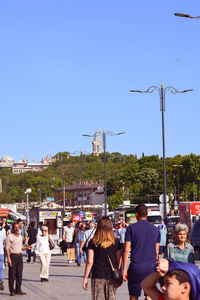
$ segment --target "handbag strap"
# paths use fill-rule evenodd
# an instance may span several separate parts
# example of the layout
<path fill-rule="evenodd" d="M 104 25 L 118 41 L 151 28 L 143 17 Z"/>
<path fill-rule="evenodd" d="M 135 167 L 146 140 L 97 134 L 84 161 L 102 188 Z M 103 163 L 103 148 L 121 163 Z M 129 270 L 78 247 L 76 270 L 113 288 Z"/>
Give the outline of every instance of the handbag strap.
<path fill-rule="evenodd" d="M 94 230 L 94 228 L 87 239 L 86 238 L 85 245 L 86 245 L 92 234 Z"/>
<path fill-rule="evenodd" d="M 110 264 L 112 271 L 114 271 L 115 270 L 111 259 L 109 254 L 107 250 L 107 248 L 105 248 L 108 260 Z"/>

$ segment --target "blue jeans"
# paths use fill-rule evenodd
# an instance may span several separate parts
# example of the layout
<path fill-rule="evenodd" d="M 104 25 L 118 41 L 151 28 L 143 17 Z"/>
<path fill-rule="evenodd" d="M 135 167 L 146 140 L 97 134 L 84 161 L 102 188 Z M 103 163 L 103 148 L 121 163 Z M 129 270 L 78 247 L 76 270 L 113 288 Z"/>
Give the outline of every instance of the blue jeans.
<path fill-rule="evenodd" d="M 3 267 L 4 263 L 4 254 L 0 254 L 0 279 L 3 283 L 4 277 L 4 271 Z"/>
<path fill-rule="evenodd" d="M 80 249 L 80 243 L 76 242 L 76 255 L 77 263 L 81 264 L 82 256 L 81 258 Z M 84 258 L 84 262 L 88 261 L 87 260 L 87 256 L 85 251 L 83 251 L 83 254 L 82 254 Z"/>

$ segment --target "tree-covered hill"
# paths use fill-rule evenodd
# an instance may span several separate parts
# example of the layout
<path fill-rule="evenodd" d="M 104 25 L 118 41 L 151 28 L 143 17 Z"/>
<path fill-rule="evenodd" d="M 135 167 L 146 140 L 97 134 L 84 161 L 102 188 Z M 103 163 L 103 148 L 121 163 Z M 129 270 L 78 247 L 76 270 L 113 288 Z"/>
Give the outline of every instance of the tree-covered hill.
<path fill-rule="evenodd" d="M 107 167 L 107 183 L 109 202 L 111 208 L 121 203 L 127 196 L 127 188 L 130 200 L 135 203 L 142 201 L 158 201 L 158 196 L 163 192 L 163 164 L 162 159 L 158 155 L 146 156 L 138 158 L 134 155 L 123 155 L 119 153 L 107 153 L 106 157 Z M 31 172 L 19 174 L 12 174 L 12 170 L 6 169 L 0 170 L 0 175 L 3 185 L 3 191 L 0 195 L 0 202 L 4 203 L 21 202 L 24 198 L 24 192 L 27 188 L 31 188 L 32 192 L 30 196 L 30 201 L 39 201 L 41 195 L 43 199 L 49 196 L 53 196 L 53 190 L 63 186 L 63 176 L 64 174 L 65 186 L 81 180 L 80 160 L 80 156 L 70 156 L 68 152 L 58 153 L 60 159 L 58 160 L 42 172 Z M 200 176 L 200 156 L 192 154 L 184 156 L 178 155 L 174 157 L 170 157 L 166 159 L 167 186 L 167 194 L 174 193 L 174 190 L 177 189 L 177 167 L 174 165 L 182 165 L 179 167 L 180 175 L 180 195 L 182 200 L 191 200 L 193 197 L 193 189 L 195 193 L 196 200 L 198 200 Z M 96 156 L 92 154 L 90 155 L 83 155 L 83 181 L 91 182 L 104 182 L 104 159 L 103 154 Z"/>

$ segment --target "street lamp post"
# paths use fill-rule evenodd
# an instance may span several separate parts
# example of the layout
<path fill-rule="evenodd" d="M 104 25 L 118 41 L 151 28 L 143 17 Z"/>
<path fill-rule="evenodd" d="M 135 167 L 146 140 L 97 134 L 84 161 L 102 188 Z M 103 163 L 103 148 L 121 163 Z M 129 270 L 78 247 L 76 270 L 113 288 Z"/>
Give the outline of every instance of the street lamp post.
<path fill-rule="evenodd" d="M 69 154 L 80 154 L 80 158 L 81 172 L 81 208 L 82 212 L 84 211 L 84 207 L 83 202 L 84 204 L 83 195 L 83 154 L 90 154 L 86 151 L 82 151 L 83 150 L 79 151 L 76 151 L 72 153 Z M 76 167 L 76 171 L 77 185 L 77 201 L 78 199 L 78 167 Z"/>
<path fill-rule="evenodd" d="M 165 96 L 167 92 L 171 92 L 172 94 L 183 93 L 187 92 L 192 91 L 192 89 L 180 91 L 176 90 L 174 87 L 170 86 L 169 86 L 165 88 L 164 89 L 163 84 L 161 84 L 161 87 L 156 86 L 152 86 L 150 87 L 146 90 L 130 90 L 130 92 L 143 93 L 150 93 L 150 94 L 156 91 L 159 93 L 160 99 L 160 109 L 162 116 L 162 136 L 163 156 L 163 176 L 164 186 L 163 190 L 164 198 L 164 209 L 163 213 L 165 218 L 167 216 L 166 197 L 167 185 L 166 180 L 166 176 L 165 157 L 165 133 L 164 122 L 165 102 Z"/>
<path fill-rule="evenodd" d="M 108 207 L 107 198 L 107 184 L 106 167 L 106 136 L 107 134 L 111 136 L 114 136 L 124 134 L 125 132 L 114 133 L 110 131 L 105 132 L 105 130 L 102 131 L 104 132 L 99 132 L 99 134 L 101 134 L 103 138 L 103 142 L 104 158 L 104 190 L 105 206 L 105 216 L 107 216 L 107 205 Z M 96 136 L 96 132 L 94 135 L 83 134 L 83 136 L 90 137 L 94 137 Z"/>
<path fill-rule="evenodd" d="M 65 218 L 65 213 L 66 209 L 65 206 L 66 206 L 65 199 L 65 174 L 63 174 L 63 214 Z"/>
<path fill-rule="evenodd" d="M 184 166 L 180 164 L 176 165 L 176 164 L 172 166 L 176 168 L 177 168 L 177 193 L 178 195 L 177 200 L 178 206 L 179 208 L 180 196 L 180 184 L 179 186 L 180 178 L 180 167 Z"/>
<path fill-rule="evenodd" d="M 27 199 L 26 208 L 27 206 L 26 217 L 27 225 L 29 225 L 29 195 L 32 191 L 31 188 L 27 188 L 29 189 L 26 189 L 25 194 L 27 195 Z"/>

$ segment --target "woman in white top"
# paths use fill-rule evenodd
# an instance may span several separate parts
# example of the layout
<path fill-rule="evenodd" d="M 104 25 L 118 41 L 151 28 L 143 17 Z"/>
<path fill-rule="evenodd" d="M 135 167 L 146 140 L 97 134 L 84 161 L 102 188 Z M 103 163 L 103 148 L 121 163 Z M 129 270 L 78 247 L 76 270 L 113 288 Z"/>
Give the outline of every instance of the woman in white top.
<path fill-rule="evenodd" d="M 49 238 L 51 238 L 48 234 L 48 227 L 46 226 L 42 226 L 41 231 L 42 231 L 42 235 L 38 235 L 37 237 L 36 248 L 35 254 L 36 252 L 36 257 L 39 257 L 41 263 L 40 276 L 41 282 L 46 281 L 48 281 L 49 272 L 49 268 L 51 256 L 51 254 L 49 246 Z"/>

